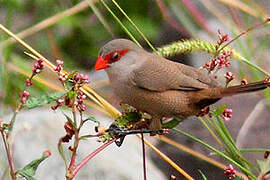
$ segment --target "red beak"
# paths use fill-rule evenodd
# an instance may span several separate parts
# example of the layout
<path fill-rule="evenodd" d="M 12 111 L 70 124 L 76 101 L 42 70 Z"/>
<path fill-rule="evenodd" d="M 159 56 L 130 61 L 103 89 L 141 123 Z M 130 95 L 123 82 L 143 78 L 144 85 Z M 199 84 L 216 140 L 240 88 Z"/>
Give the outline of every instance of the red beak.
<path fill-rule="evenodd" d="M 97 60 L 96 59 L 95 69 L 94 67 L 95 71 L 96 71 L 107 68 L 109 67 L 108 63 L 104 60 L 102 56 L 99 56 Z"/>

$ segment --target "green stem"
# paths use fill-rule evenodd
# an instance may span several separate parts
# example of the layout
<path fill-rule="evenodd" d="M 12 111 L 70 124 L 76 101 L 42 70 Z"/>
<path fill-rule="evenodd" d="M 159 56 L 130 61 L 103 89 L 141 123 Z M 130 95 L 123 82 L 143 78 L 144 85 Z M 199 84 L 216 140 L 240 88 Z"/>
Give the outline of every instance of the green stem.
<path fill-rule="evenodd" d="M 10 170 L 10 173 L 12 180 L 16 180 L 16 177 L 14 165 L 14 161 L 13 159 L 11 146 L 9 136 L 5 135 L 4 130 L 1 130 L 1 133 L 5 149 L 7 154 L 8 162 Z"/>
<path fill-rule="evenodd" d="M 270 149 L 240 149 L 241 154 L 242 153 L 255 152 L 259 153 L 263 153 L 267 151 L 270 151 Z"/>
<path fill-rule="evenodd" d="M 134 42 L 140 47 L 141 47 L 141 46 L 137 40 L 135 38 L 123 24 L 120 20 L 112 11 L 103 0 L 100 0 L 101 2 L 104 6 L 109 12 L 113 17 L 120 25 L 123 29 Z"/>
<path fill-rule="evenodd" d="M 173 128 L 173 130 L 186 136 L 203 145 L 215 152 L 217 154 L 223 157 L 233 163 L 240 169 L 249 176 L 253 179 L 257 179 L 256 178 L 249 170 L 245 168 L 241 165 L 229 157 L 225 154 L 213 147 L 205 143 L 201 140 L 191 135 L 180 130 L 176 128 Z"/>
<path fill-rule="evenodd" d="M 152 44 L 150 42 L 141 31 L 136 25 L 128 16 L 118 4 L 115 0 L 112 0 L 112 1 L 115 5 L 127 19 L 137 31 L 143 38 L 149 46 L 153 51 L 157 51 L 156 50 Z"/>
<path fill-rule="evenodd" d="M 243 57 L 240 59 L 238 60 L 241 61 L 252 67 L 256 69 L 262 73 L 267 76 L 270 76 L 270 73 L 267 72 L 255 64 L 254 64 L 248 60 Z"/>

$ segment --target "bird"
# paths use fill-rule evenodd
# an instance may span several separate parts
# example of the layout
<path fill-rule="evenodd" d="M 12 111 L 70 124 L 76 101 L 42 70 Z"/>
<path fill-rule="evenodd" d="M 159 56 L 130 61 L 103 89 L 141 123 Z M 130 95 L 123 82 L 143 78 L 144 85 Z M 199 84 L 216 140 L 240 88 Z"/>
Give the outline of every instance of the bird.
<path fill-rule="evenodd" d="M 113 91 L 120 101 L 133 107 L 140 111 L 145 112 L 151 115 L 150 129 L 155 130 L 161 129 L 163 120 L 169 118 L 176 117 L 182 121 L 186 119 L 190 116 L 198 115 L 203 109 L 216 102 L 224 97 L 242 93 L 252 92 L 265 89 L 270 86 L 270 82 L 265 80 L 248 84 L 225 87 L 222 86 L 213 75 L 206 73 L 200 69 L 169 60 L 149 52 L 138 46 L 130 40 L 126 39 L 114 39 L 105 44 L 100 50 L 94 67 L 95 71 L 103 69 L 106 71 Z"/>

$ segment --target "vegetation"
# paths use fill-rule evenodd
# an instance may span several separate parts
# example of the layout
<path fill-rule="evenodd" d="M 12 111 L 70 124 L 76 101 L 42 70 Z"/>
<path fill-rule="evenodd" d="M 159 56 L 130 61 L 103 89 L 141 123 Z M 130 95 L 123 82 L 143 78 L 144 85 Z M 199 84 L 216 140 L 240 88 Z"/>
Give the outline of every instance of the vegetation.
<path fill-rule="evenodd" d="M 226 1 L 218 0 L 214 1 L 202 0 L 198 1 L 172 0 L 139 1 L 91 0 L 80 1 L 76 0 L 64 1 L 2 0 L 0 10 L 3 17 L 0 21 L 0 49 L 0 129 L 5 153 L 1 153 L 1 159 L 8 159 L 0 163 L 5 165 L 0 175 L 1 179 L 9 178 L 13 180 L 22 177 L 28 179 L 34 179 L 35 172 L 41 162 L 50 156 L 50 151 L 44 151 L 42 157 L 32 161 L 21 169 L 17 168 L 16 161 L 13 157 L 13 144 L 15 136 L 12 136 L 14 126 L 18 119 L 17 115 L 23 110 L 44 107 L 49 111 L 60 109 L 67 112 L 71 112 L 72 116 L 66 114 L 62 117 L 67 120 L 64 126 L 66 134 L 60 138 L 57 145 L 66 173 L 66 179 L 73 179 L 84 165 L 113 142 L 120 146 L 126 134 L 136 134 L 143 142 L 187 179 L 193 179 L 193 174 L 187 173 L 185 167 L 180 167 L 153 145 L 143 138 L 143 130 L 135 131 L 130 127 L 144 127 L 146 121 L 152 118 L 143 112 L 139 112 L 131 107 L 123 105 L 121 112 L 104 99 L 106 94 L 99 95 L 92 87 L 100 82 L 91 82 L 91 78 L 76 70 L 89 71 L 94 64 L 100 47 L 110 39 L 118 37 L 130 38 L 140 46 L 150 49 L 159 56 L 170 57 L 182 54 L 194 54 L 201 52 L 209 55 L 209 59 L 199 59 L 197 63 L 209 73 L 216 74 L 226 87 L 233 83 L 237 84 L 262 80 L 269 81 L 270 73 L 269 58 L 269 17 L 266 13 L 268 2 L 254 1 Z M 223 170 L 224 176 L 233 179 L 267 179 L 270 171 L 269 149 L 260 147 L 249 149 L 242 149 L 239 145 L 240 140 L 233 136 L 227 126 L 234 113 L 239 113 L 224 105 L 203 110 L 198 119 L 215 141 L 217 146 L 213 146 L 197 137 L 182 130 L 177 118 L 163 125 L 172 131 L 187 137 L 212 151 L 215 156 L 219 156 L 226 160 L 226 165 L 205 155 L 186 148 L 163 135 L 151 138 L 158 138 L 167 144 L 186 152 Z M 254 124 L 254 113 L 261 112 L 259 108 L 263 105 L 269 109 L 270 97 L 269 88 L 261 94 L 262 100 L 255 105 L 253 110 L 243 123 L 237 137 L 242 137 L 250 133 L 248 129 Z M 100 142 L 100 147 L 86 155 L 82 160 L 78 160 L 79 144 L 86 139 L 90 142 L 97 138 Z M 103 127 L 94 115 L 88 115 L 88 109 L 95 109 L 110 115 L 115 122 L 112 127 Z M 82 134 L 81 129 L 89 122 L 95 122 L 92 128 L 96 130 L 97 134 Z M 261 153 L 263 158 L 254 163 L 243 154 L 248 153 Z M 202 179 L 208 179 L 204 172 L 197 169 Z M 10 113 L 12 109 L 13 115 L 8 121 L 4 121 L 6 115 Z M 198 37 L 198 33 L 203 33 L 207 38 Z M 215 28 L 210 26 L 211 21 L 215 22 Z M 147 176 L 147 172 L 144 167 L 144 180 Z M 33 66 L 29 60 L 35 61 Z M 270 134 L 265 134 L 266 140 Z M 69 148 L 64 146 L 68 142 Z M 215 177 L 219 179 L 224 177 Z"/>

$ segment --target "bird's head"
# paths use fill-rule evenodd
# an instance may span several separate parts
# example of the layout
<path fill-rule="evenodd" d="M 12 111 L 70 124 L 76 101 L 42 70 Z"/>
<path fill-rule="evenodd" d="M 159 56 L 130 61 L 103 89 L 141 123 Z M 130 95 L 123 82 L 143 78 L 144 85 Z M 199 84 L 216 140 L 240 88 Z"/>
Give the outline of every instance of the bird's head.
<path fill-rule="evenodd" d="M 129 40 L 125 39 L 116 39 L 114 40 L 113 40 L 104 45 L 99 52 L 99 55 L 96 61 L 95 67 L 95 71 L 108 68 L 114 64 L 115 62 L 119 61 L 129 52 L 135 49 L 138 49 L 138 47 L 136 44 Z"/>

